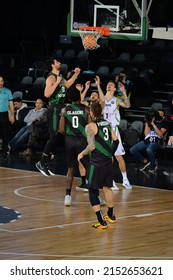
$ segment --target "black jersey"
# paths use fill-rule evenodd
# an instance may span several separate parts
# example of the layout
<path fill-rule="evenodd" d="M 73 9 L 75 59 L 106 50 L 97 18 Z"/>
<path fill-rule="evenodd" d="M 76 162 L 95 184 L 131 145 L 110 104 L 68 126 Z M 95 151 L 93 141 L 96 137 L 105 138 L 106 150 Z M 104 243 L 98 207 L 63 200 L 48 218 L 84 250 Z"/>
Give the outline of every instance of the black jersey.
<path fill-rule="evenodd" d="M 66 135 L 73 136 L 81 136 L 86 137 L 85 131 L 85 127 L 88 122 L 88 117 L 86 111 L 86 107 L 84 104 L 78 103 L 80 104 L 71 104 L 67 106 L 66 105 L 65 115 L 66 125 L 65 129 L 66 131 Z"/>
<path fill-rule="evenodd" d="M 112 142 L 111 127 L 109 123 L 105 120 L 103 119 L 98 122 L 96 122 L 97 128 L 98 126 L 98 131 L 96 135 L 95 136 L 95 144 L 96 148 L 95 149 L 91 154 L 90 162 L 95 165 L 99 165 L 101 164 L 105 165 L 112 160 L 112 148 L 111 150 Z"/>
<path fill-rule="evenodd" d="M 66 90 L 64 84 L 64 79 L 62 76 L 62 79 L 60 83 L 56 88 L 52 95 L 49 97 L 49 101 L 50 103 L 47 112 L 48 123 L 49 131 L 51 137 L 59 132 L 59 122 L 61 110 L 65 105 Z M 57 81 L 57 79 L 58 75 L 54 74 L 55 73 L 50 72 L 47 77 L 52 75 L 53 76 L 54 76 Z"/>
<path fill-rule="evenodd" d="M 62 79 L 60 83 L 55 90 L 51 96 L 50 96 L 49 100 L 52 105 L 52 103 L 55 104 L 64 104 L 65 102 L 66 93 L 66 89 L 64 85 L 64 79 L 62 76 Z M 49 76 L 51 75 L 55 77 L 56 81 L 58 76 L 58 75 L 55 74 L 51 72 L 47 75 Z"/>

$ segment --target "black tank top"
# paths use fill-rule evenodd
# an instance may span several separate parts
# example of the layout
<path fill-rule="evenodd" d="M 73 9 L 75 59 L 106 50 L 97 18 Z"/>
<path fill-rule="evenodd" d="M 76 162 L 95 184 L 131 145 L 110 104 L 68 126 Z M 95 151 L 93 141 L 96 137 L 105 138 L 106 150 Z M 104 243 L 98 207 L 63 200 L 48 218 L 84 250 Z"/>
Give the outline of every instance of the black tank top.
<path fill-rule="evenodd" d="M 59 104 L 63 104 L 65 103 L 66 89 L 64 84 L 64 80 L 65 80 L 63 76 L 62 79 L 60 83 L 57 87 L 53 93 L 49 98 L 50 103 Z M 47 77 L 52 75 L 53 76 L 54 76 L 57 81 L 57 79 L 58 75 L 54 74 L 55 73 L 50 72 Z"/>
<path fill-rule="evenodd" d="M 85 127 L 88 122 L 88 119 L 86 111 L 86 107 L 84 104 L 80 104 L 71 104 L 67 106 L 66 107 L 65 120 L 66 118 L 66 135 L 75 136 L 81 136 L 86 137 L 85 131 Z"/>
<path fill-rule="evenodd" d="M 103 165 L 106 164 L 107 161 L 111 161 L 109 160 L 112 159 L 112 148 L 111 150 L 112 142 L 111 129 L 110 124 L 105 120 L 103 119 L 98 122 L 95 122 L 98 128 L 98 131 L 96 135 L 95 136 L 95 143 L 96 147 L 94 151 L 91 154 L 91 163 L 98 164 L 98 165 L 103 164 Z"/>

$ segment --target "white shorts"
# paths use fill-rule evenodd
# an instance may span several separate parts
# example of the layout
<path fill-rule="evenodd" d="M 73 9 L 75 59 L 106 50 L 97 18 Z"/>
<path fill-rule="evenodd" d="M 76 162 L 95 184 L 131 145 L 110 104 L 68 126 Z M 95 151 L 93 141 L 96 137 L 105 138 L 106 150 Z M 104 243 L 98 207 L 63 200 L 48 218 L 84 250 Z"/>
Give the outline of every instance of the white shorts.
<path fill-rule="evenodd" d="M 119 141 L 119 143 L 116 151 L 114 155 L 116 156 L 123 155 L 125 154 L 125 150 L 123 146 L 120 134 L 117 126 L 113 128 L 114 131 Z"/>

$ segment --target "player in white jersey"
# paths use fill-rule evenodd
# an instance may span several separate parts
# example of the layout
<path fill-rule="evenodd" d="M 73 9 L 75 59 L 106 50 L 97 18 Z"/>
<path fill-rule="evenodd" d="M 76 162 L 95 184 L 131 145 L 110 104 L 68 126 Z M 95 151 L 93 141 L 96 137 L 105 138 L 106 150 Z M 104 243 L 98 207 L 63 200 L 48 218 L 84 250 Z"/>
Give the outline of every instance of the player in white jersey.
<path fill-rule="evenodd" d="M 124 155 L 125 153 L 124 147 L 123 147 L 120 135 L 118 128 L 118 126 L 120 123 L 120 114 L 119 109 L 117 105 L 118 101 L 116 97 L 113 96 L 110 100 L 107 100 L 105 96 L 105 104 L 103 113 L 104 115 L 104 119 L 106 119 L 112 125 L 113 129 L 115 132 L 119 140 L 119 144 L 117 150 L 115 154 L 115 156 Z"/>
<path fill-rule="evenodd" d="M 120 89 L 124 97 L 124 100 L 118 99 L 114 96 L 116 90 L 116 86 L 114 82 L 110 80 L 107 84 L 106 89 L 106 95 L 100 95 L 100 98 L 103 104 L 104 101 L 104 111 L 103 109 L 104 118 L 111 123 L 114 130 L 118 138 L 119 142 L 118 148 L 117 149 L 115 153 L 115 156 L 118 162 L 121 173 L 123 178 L 123 182 L 122 185 L 127 189 L 132 189 L 132 187 L 127 177 L 126 166 L 123 156 L 125 152 L 121 139 L 120 132 L 119 134 L 118 126 L 120 122 L 120 116 L 119 107 L 128 108 L 130 107 L 130 102 L 128 97 L 127 97 L 125 89 L 123 84 L 120 84 Z M 114 184 L 114 188 L 117 189 L 117 187 L 115 183 Z"/>

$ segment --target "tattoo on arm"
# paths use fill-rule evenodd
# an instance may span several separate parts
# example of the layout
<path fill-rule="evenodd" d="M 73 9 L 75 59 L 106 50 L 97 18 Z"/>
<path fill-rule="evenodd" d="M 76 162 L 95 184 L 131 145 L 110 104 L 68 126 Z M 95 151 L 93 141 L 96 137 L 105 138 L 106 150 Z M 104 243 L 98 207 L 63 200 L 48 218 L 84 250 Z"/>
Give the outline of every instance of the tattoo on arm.
<path fill-rule="evenodd" d="M 84 149 L 82 153 L 83 155 L 83 156 L 88 154 L 94 150 L 95 148 L 95 137 L 93 129 L 92 130 L 91 126 L 87 125 L 86 128 L 87 140 L 88 144 L 86 148 Z"/>

